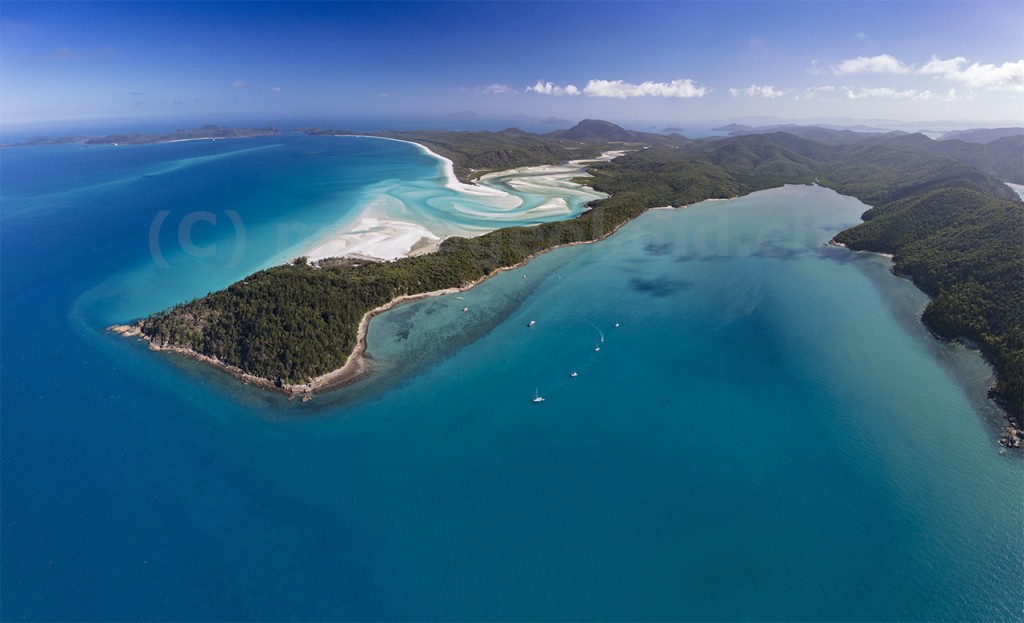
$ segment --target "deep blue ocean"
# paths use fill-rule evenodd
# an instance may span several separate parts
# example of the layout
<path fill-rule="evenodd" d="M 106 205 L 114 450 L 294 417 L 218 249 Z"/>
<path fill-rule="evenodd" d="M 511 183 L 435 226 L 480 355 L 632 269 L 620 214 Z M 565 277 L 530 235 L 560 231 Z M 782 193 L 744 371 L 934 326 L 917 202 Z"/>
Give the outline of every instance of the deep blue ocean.
<path fill-rule="evenodd" d="M 0 619 L 9 620 L 1017 620 L 1024 618 L 1024 464 L 1019 453 L 998 454 L 1001 416 L 984 397 L 992 371 L 974 351 L 933 340 L 917 319 L 927 300 L 910 282 L 891 276 L 886 258 L 821 245 L 859 220 L 865 205 L 816 186 L 792 186 L 679 210 L 653 210 L 600 243 L 556 250 L 464 293 L 401 305 L 371 322 L 368 351 L 376 371 L 368 380 L 305 404 L 253 389 L 202 365 L 106 334 L 104 328 L 207 293 L 276 263 L 359 208 L 371 186 L 441 179 L 437 160 L 399 142 L 286 135 L 235 141 L 206 141 L 120 148 L 63 146 L 0 151 Z"/>

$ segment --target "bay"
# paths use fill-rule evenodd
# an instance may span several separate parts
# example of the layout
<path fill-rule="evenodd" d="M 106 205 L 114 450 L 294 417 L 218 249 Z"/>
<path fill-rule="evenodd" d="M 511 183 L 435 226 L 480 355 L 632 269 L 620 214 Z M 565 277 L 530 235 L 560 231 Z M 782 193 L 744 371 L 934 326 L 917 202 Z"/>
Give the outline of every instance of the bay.
<path fill-rule="evenodd" d="M 889 275 L 886 258 L 821 245 L 859 219 L 863 204 L 819 187 L 785 187 L 734 200 L 647 213 L 601 243 L 558 249 L 455 297 L 437 297 L 398 307 L 371 322 L 369 349 L 377 373 L 368 381 L 304 405 L 253 390 L 204 367 L 105 334 L 102 328 L 204 293 L 279 261 L 278 224 L 297 224 L 290 246 L 337 224 L 340 211 L 388 176 L 407 184 L 438 178 L 436 161 L 400 143 L 364 142 L 355 158 L 367 167 L 338 172 L 346 141 L 276 138 L 231 142 L 185 143 L 118 152 L 92 164 L 72 148 L 4 152 L 0 226 L 1 325 L 2 613 L 4 619 L 210 620 L 297 619 L 995 620 L 1021 617 L 1024 469 L 1019 454 L 997 455 L 999 415 L 983 397 L 992 370 L 973 351 L 932 340 L 917 319 L 927 299 L 908 282 Z M 196 256 L 177 247 L 175 226 L 160 232 L 168 270 L 155 265 L 148 236 L 156 213 L 185 214 L 184 207 L 218 214 L 218 223 L 197 223 L 195 244 L 216 246 L 212 256 Z M 232 267 L 236 236 L 226 209 L 238 209 L 248 229 L 245 255 Z"/>

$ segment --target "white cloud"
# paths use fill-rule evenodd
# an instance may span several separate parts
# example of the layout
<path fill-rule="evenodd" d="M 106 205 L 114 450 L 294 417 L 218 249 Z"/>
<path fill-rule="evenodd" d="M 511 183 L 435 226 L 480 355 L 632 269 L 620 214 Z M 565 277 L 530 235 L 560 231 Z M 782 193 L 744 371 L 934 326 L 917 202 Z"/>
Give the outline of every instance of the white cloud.
<path fill-rule="evenodd" d="M 582 94 L 591 97 L 602 97 L 622 99 L 637 97 L 660 97 L 685 98 L 702 97 L 710 90 L 705 87 L 697 86 L 692 80 L 687 79 L 668 82 L 653 82 L 649 81 L 638 84 L 629 83 L 621 80 L 590 80 L 582 90 L 571 84 L 564 86 L 556 85 L 550 82 L 538 81 L 535 85 L 527 87 L 526 91 L 548 95 L 578 95 Z"/>
<path fill-rule="evenodd" d="M 894 99 L 918 101 L 934 100 L 943 101 L 951 101 L 957 99 L 957 95 L 955 89 L 951 89 L 947 94 L 943 95 L 934 93 L 929 90 L 920 91 L 916 89 L 909 89 L 900 91 L 890 88 L 862 88 L 855 91 L 852 89 L 846 89 L 846 98 L 851 100 L 864 99 Z"/>
<path fill-rule="evenodd" d="M 564 86 L 559 86 L 549 82 L 538 80 L 536 84 L 526 88 L 526 92 L 533 92 L 546 95 L 579 95 L 580 91 L 576 86 L 571 84 Z"/>
<path fill-rule="evenodd" d="M 796 95 L 794 99 L 801 100 L 807 100 L 814 99 L 822 94 L 829 93 L 833 93 L 838 89 L 833 85 L 825 85 L 821 86 L 817 86 L 808 88 L 801 94 Z"/>
<path fill-rule="evenodd" d="M 708 92 L 708 88 L 696 86 L 691 79 L 676 80 L 666 83 L 651 82 L 649 81 L 638 84 L 627 83 L 621 80 L 610 81 L 606 80 L 590 80 L 583 91 L 587 96 L 598 97 L 606 97 L 623 99 L 633 97 L 662 97 L 685 98 L 702 97 Z"/>
<path fill-rule="evenodd" d="M 278 93 L 282 91 L 282 88 L 278 86 L 272 86 L 270 90 L 275 93 Z"/>
<path fill-rule="evenodd" d="M 961 67 L 967 62 L 965 57 L 957 57 L 946 60 L 940 60 L 937 56 L 933 55 L 928 63 L 919 70 L 919 73 L 931 75 L 939 75 L 945 77 L 955 76 L 961 71 Z"/>
<path fill-rule="evenodd" d="M 862 88 L 856 91 L 849 89 L 846 90 L 846 97 L 851 100 L 872 98 L 903 99 L 913 98 L 918 94 L 917 90 L 912 89 L 903 91 L 899 91 L 889 88 Z"/>
<path fill-rule="evenodd" d="M 250 85 L 249 83 L 243 80 L 235 80 L 229 85 L 233 88 L 240 89 L 249 87 Z"/>
<path fill-rule="evenodd" d="M 776 89 L 770 85 L 761 85 L 753 84 L 745 89 L 729 89 L 730 94 L 734 97 L 738 97 L 742 95 L 749 97 L 754 97 L 775 98 L 783 96 L 786 92 Z"/>
<path fill-rule="evenodd" d="M 884 54 L 872 57 L 865 57 L 861 56 L 843 61 L 837 66 L 832 69 L 836 75 L 863 73 L 887 73 L 904 74 L 909 72 L 910 68 L 891 55 Z"/>
<path fill-rule="evenodd" d="M 1024 59 L 1013 62 L 1005 62 L 1001 65 L 975 63 L 965 67 L 967 59 L 963 57 L 957 57 L 945 60 L 932 56 L 930 61 L 919 70 L 921 74 L 932 75 L 949 80 L 961 82 L 972 88 L 979 88 L 998 91 L 1024 92 Z"/>
<path fill-rule="evenodd" d="M 477 88 L 478 92 L 490 94 L 512 94 L 516 92 L 508 85 L 497 83 Z"/>

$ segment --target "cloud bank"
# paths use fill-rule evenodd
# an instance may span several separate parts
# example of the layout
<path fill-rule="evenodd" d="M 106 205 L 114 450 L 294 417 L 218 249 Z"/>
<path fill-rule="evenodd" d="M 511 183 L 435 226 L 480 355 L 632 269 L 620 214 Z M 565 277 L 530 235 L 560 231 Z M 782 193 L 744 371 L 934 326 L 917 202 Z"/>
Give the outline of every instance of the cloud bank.
<path fill-rule="evenodd" d="M 576 86 L 571 84 L 566 86 L 557 86 L 550 82 L 545 82 L 539 79 L 535 85 L 527 87 L 525 91 L 548 95 L 553 95 L 557 96 L 566 95 L 576 95 L 580 94 L 580 90 Z"/>
<path fill-rule="evenodd" d="M 1011 62 L 1005 62 L 1001 65 L 975 63 L 967 66 L 967 59 L 963 57 L 957 57 L 945 60 L 932 56 L 930 61 L 919 70 L 921 74 L 932 75 L 949 80 L 963 83 L 973 88 L 1024 93 L 1024 59 Z"/>
<path fill-rule="evenodd" d="M 805 89 L 803 93 L 795 95 L 793 99 L 800 100 L 809 100 L 814 99 L 820 95 L 833 93 L 838 89 L 833 85 L 823 85 L 821 86 L 816 86 Z"/>
<path fill-rule="evenodd" d="M 478 87 L 478 92 L 488 94 L 511 94 L 516 92 L 508 85 L 495 83 L 482 87 Z"/>
<path fill-rule="evenodd" d="M 771 99 L 783 96 L 785 92 L 777 89 L 770 85 L 761 85 L 753 84 L 745 89 L 738 89 L 730 88 L 729 93 L 734 97 L 744 96 L 749 97 L 762 97 Z"/>
<path fill-rule="evenodd" d="M 862 88 L 857 90 L 849 89 L 846 90 L 846 98 L 851 100 L 875 98 L 922 101 L 932 100 L 945 101 L 952 101 L 957 99 L 956 89 L 952 89 L 944 95 L 934 93 L 929 90 L 920 91 L 916 89 L 898 90 L 887 88 Z"/>
<path fill-rule="evenodd" d="M 539 80 L 535 85 L 528 87 L 525 91 L 547 95 L 585 95 L 591 97 L 601 97 L 621 99 L 640 97 L 684 98 L 697 98 L 702 97 L 710 90 L 705 87 L 699 86 L 689 79 L 666 82 L 656 82 L 648 81 L 638 84 L 631 83 L 620 80 L 590 80 L 584 88 L 580 89 L 572 84 L 561 86 Z"/>
<path fill-rule="evenodd" d="M 882 73 L 905 74 L 910 72 L 910 68 L 888 53 L 873 57 L 865 57 L 861 56 L 843 61 L 837 66 L 833 68 L 833 72 L 837 75 L 868 73 Z"/>

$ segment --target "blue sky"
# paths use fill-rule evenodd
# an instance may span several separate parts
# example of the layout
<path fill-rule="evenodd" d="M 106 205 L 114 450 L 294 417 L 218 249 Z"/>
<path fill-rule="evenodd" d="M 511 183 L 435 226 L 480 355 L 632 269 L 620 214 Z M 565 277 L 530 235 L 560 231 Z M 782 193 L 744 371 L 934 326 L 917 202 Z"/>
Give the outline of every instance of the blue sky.
<path fill-rule="evenodd" d="M 422 2 L 215 3 L 211 2 L 1 2 L 0 7 L 0 120 L 5 126 L 102 119 L 153 119 L 170 117 L 267 119 L 434 115 L 470 110 L 481 114 L 555 116 L 571 120 L 599 117 L 622 122 L 663 124 L 762 116 L 796 120 L 840 117 L 921 122 L 961 119 L 993 124 L 1024 119 L 1024 1 L 1007 2 Z"/>

